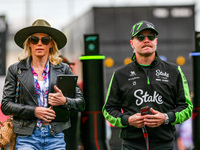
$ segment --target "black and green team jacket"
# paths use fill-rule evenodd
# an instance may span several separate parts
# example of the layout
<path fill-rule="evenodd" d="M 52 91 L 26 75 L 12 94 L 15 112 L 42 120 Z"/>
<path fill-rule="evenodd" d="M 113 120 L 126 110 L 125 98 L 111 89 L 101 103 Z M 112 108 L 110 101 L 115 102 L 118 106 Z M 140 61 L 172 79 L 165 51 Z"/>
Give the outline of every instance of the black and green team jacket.
<path fill-rule="evenodd" d="M 102 109 L 105 119 L 109 121 L 113 126 L 121 127 L 120 138 L 127 140 L 139 140 L 144 141 L 144 137 L 141 128 L 137 128 L 132 126 L 129 126 L 128 121 L 128 117 L 136 113 L 140 113 L 141 107 L 147 106 L 163 113 L 167 113 L 171 122 L 167 125 L 162 125 L 158 127 L 154 128 L 147 128 L 148 133 L 150 142 L 153 140 L 156 142 L 164 141 L 171 141 L 174 139 L 174 135 L 175 131 L 174 124 L 179 124 L 183 122 L 191 117 L 192 113 L 193 106 L 190 100 L 190 95 L 188 86 L 187 81 L 180 67 L 172 63 L 161 60 L 157 55 L 156 59 L 149 65 L 148 69 L 144 69 L 141 65 L 137 63 L 134 55 L 133 58 L 133 62 L 127 65 L 121 67 L 114 71 L 110 83 L 107 94 L 106 101 Z"/>

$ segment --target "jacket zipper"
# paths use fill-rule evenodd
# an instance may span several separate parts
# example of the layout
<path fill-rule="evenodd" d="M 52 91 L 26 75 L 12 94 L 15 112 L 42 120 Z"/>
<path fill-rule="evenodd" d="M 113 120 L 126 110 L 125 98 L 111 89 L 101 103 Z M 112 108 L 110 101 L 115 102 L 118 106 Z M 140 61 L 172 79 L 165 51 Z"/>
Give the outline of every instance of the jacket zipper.
<path fill-rule="evenodd" d="M 147 71 L 146 69 L 145 71 L 141 64 L 138 64 L 140 68 L 144 71 L 147 78 L 147 85 L 150 85 L 149 75 L 150 65 L 147 69 L 146 67 Z"/>
<path fill-rule="evenodd" d="M 148 74 L 147 77 L 147 85 L 150 85 L 150 82 Z"/>
<path fill-rule="evenodd" d="M 147 85 L 150 85 L 150 80 L 149 75 L 150 67 L 148 67 L 146 71 L 143 69 L 147 78 Z"/>

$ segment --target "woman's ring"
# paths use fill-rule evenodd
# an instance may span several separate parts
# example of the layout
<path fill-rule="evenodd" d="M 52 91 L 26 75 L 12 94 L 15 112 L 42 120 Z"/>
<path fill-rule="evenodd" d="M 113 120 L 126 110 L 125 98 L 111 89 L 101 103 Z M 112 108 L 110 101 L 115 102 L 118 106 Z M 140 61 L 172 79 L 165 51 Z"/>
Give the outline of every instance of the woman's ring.
<path fill-rule="evenodd" d="M 46 118 L 48 121 L 48 116 Z"/>

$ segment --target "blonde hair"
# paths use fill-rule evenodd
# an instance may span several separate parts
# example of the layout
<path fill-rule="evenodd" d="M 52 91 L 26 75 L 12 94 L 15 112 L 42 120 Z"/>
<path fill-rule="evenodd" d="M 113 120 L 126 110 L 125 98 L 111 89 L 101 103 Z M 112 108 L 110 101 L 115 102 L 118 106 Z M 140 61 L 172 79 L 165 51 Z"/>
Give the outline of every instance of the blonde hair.
<path fill-rule="evenodd" d="M 56 65 L 60 63 L 61 61 L 62 63 L 62 58 L 59 57 L 59 51 L 57 45 L 57 44 L 52 38 L 53 45 L 51 49 L 50 47 L 49 58 L 50 63 L 53 63 L 51 64 Z M 20 55 L 18 56 L 18 60 L 20 61 L 27 58 L 27 57 L 31 57 L 32 54 L 31 49 L 29 45 L 29 38 L 27 38 L 24 43 L 24 49 Z"/>

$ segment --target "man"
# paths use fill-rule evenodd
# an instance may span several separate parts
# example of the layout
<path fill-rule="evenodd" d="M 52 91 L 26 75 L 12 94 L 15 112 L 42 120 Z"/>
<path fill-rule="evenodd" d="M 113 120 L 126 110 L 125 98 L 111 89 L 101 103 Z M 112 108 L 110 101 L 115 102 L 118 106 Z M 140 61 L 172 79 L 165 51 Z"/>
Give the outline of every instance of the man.
<path fill-rule="evenodd" d="M 121 127 L 120 137 L 123 139 L 122 146 L 122 150 L 172 150 L 175 130 L 174 124 L 181 123 L 190 118 L 193 106 L 190 100 L 190 96 L 187 81 L 180 67 L 169 62 L 162 61 L 157 54 L 156 50 L 157 48 L 157 38 L 158 32 L 153 24 L 144 20 L 135 24 L 132 28 L 132 38 L 130 41 L 130 45 L 134 50 L 134 54 L 132 58 L 133 62 L 127 65 L 121 67 L 114 71 L 109 87 L 105 104 L 102 109 L 104 117 L 114 126 Z M 140 109 L 144 107 L 148 107 L 142 110 Z"/>

